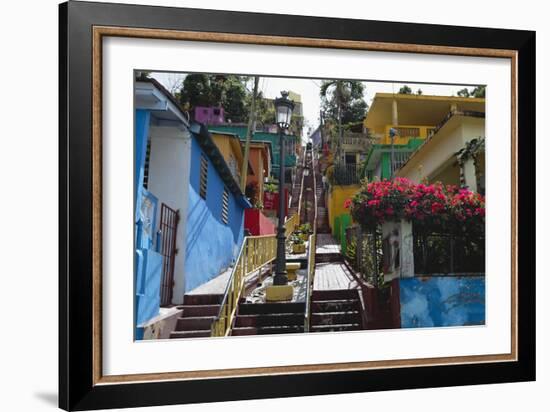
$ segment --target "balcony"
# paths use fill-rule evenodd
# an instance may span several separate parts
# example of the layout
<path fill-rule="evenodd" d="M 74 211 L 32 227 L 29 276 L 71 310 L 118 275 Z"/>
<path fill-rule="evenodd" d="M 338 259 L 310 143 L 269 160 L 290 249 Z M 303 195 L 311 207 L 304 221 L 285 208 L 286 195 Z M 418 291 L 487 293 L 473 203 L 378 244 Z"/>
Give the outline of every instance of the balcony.
<path fill-rule="evenodd" d="M 411 139 L 425 139 L 429 136 L 436 130 L 436 126 L 404 125 L 394 127 L 390 125 L 386 125 L 384 134 L 381 139 L 379 143 L 382 144 L 391 144 L 390 129 L 392 128 L 397 130 L 397 134 L 394 138 L 394 145 L 407 145 Z"/>
<path fill-rule="evenodd" d="M 363 152 L 368 148 L 370 141 L 367 135 L 362 133 L 356 133 L 346 132 L 342 138 L 341 145 L 341 150 L 347 152 Z M 335 150 L 338 140 L 338 136 L 330 138 L 329 140 L 331 148 Z"/>
<path fill-rule="evenodd" d="M 334 169 L 332 177 L 332 183 L 336 185 L 350 185 L 359 184 L 361 179 L 361 165 L 357 164 L 334 164 Z"/>

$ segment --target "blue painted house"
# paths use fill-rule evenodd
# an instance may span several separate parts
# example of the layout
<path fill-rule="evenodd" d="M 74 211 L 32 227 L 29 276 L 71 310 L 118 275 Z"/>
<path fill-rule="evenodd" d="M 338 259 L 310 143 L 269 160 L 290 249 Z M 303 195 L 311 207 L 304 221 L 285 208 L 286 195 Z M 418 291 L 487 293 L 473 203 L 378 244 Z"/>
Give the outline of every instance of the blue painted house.
<path fill-rule="evenodd" d="M 232 264 L 243 240 L 244 211 L 250 204 L 240 189 L 222 155 L 213 141 L 206 127 L 196 123 L 191 124 L 186 113 L 180 109 L 178 103 L 168 91 L 154 79 L 141 79 L 135 83 L 135 252 L 135 319 L 137 340 L 142 337 L 143 328 L 163 315 L 163 309 L 182 304 L 184 294 L 217 276 Z"/>
<path fill-rule="evenodd" d="M 189 211 L 187 215 L 186 250 L 185 274 L 187 274 L 185 283 L 186 291 L 191 291 L 202 284 L 215 277 L 231 265 L 237 256 L 244 237 L 244 210 L 251 207 L 250 203 L 241 191 L 231 171 L 205 125 L 195 123 L 190 127 L 192 132 L 189 192 Z"/>

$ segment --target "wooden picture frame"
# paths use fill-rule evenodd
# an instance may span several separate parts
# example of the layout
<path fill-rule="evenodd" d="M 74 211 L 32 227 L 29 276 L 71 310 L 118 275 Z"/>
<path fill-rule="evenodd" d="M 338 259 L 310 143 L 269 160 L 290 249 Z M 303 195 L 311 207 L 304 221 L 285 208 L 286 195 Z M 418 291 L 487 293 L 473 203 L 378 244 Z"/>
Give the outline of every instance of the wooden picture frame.
<path fill-rule="evenodd" d="M 60 4 L 59 48 L 60 52 L 59 166 L 60 170 L 59 335 L 59 407 L 68 410 L 81 410 L 327 394 L 535 380 L 535 32 L 524 31 L 280 15 L 98 3 L 72 2 Z M 480 56 L 510 59 L 512 63 L 512 159 L 512 214 L 510 223 L 512 228 L 512 315 L 511 354 L 424 359 L 310 365 L 117 376 L 103 376 L 101 345 L 102 180 L 109 178 L 101 174 L 102 147 L 101 128 L 101 86 L 102 38 L 106 36 L 324 48 L 422 53 L 440 55 Z"/>

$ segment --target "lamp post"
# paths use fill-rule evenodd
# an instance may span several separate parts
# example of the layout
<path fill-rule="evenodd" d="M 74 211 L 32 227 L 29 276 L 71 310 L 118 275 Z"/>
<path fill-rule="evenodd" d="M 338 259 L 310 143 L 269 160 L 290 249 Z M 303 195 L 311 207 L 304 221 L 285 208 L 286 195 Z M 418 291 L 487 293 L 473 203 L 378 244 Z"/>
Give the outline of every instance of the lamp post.
<path fill-rule="evenodd" d="M 276 120 L 279 131 L 279 151 L 280 155 L 279 164 L 279 197 L 278 214 L 279 218 L 277 232 L 277 248 L 276 269 L 273 281 L 273 285 L 286 285 L 288 282 L 286 267 L 286 247 L 285 243 L 286 239 L 285 232 L 285 201 L 284 190 L 285 168 L 284 133 L 289 127 L 294 106 L 294 102 L 288 98 L 288 92 L 282 90 L 280 98 L 276 98 L 274 102 L 276 114 Z"/>

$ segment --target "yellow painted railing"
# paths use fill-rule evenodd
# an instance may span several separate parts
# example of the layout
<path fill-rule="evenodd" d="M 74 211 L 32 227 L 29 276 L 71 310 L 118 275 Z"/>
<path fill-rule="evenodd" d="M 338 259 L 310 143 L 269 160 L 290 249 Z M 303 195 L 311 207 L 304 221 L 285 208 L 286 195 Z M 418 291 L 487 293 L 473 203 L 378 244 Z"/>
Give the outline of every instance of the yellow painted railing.
<path fill-rule="evenodd" d="M 300 224 L 300 217 L 298 213 L 296 213 L 285 222 L 285 235 L 288 239 L 288 236 L 296 230 L 296 229 Z"/>
<path fill-rule="evenodd" d="M 397 129 L 398 135 L 394 137 L 394 145 L 407 145 L 410 139 L 426 139 L 430 133 L 434 128 L 434 126 L 418 125 L 403 125 L 395 126 L 387 125 L 385 128 L 384 138 L 380 141 L 380 144 L 391 144 L 391 139 L 389 131 L 391 127 L 392 128 Z"/>
<path fill-rule="evenodd" d="M 211 336 L 226 336 L 230 330 L 245 284 L 245 278 L 250 274 L 258 270 L 276 258 L 276 238 L 273 234 L 272 235 L 259 236 L 245 237 L 236 262 L 227 285 L 218 315 L 212 324 L 211 331 Z"/>
<path fill-rule="evenodd" d="M 313 289 L 315 270 L 316 241 L 316 229 L 313 234 L 309 236 L 308 248 L 307 269 L 306 299 L 306 306 L 305 315 L 304 330 L 306 333 L 309 332 L 310 325 L 311 309 L 311 296 Z"/>

